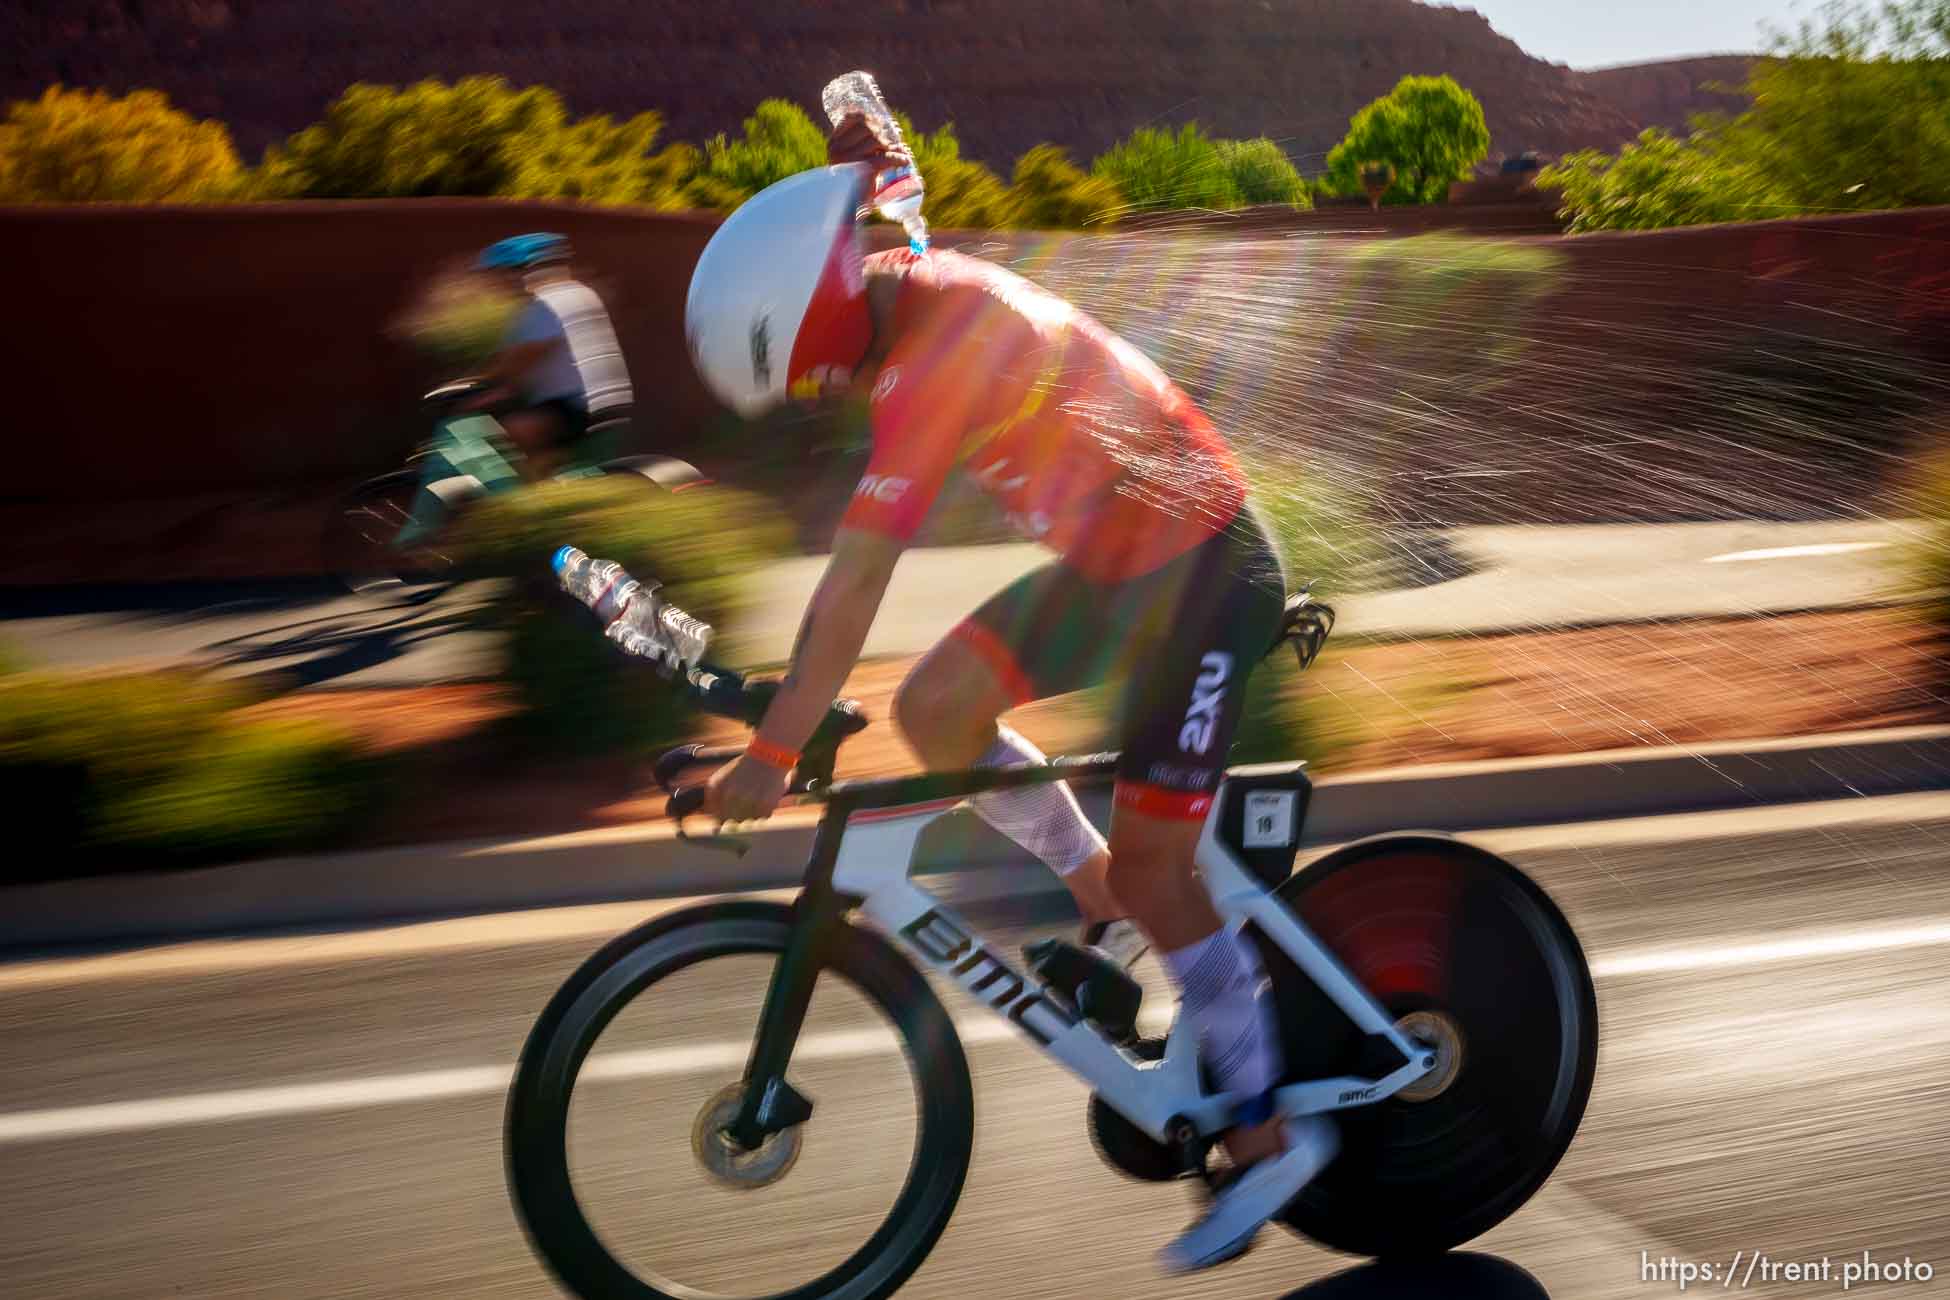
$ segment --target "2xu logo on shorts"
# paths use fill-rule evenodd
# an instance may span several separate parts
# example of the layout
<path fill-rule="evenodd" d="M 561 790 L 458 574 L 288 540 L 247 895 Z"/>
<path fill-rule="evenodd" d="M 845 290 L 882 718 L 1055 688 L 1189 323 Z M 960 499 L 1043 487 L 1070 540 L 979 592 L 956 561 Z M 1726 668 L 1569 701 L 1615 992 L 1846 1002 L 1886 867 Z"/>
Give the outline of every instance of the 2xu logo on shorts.
<path fill-rule="evenodd" d="M 1200 755 L 1207 753 L 1217 728 L 1225 687 L 1230 677 L 1233 661 L 1231 653 L 1209 652 L 1201 658 L 1201 670 L 1194 686 L 1191 702 L 1178 738 L 1181 750 Z"/>

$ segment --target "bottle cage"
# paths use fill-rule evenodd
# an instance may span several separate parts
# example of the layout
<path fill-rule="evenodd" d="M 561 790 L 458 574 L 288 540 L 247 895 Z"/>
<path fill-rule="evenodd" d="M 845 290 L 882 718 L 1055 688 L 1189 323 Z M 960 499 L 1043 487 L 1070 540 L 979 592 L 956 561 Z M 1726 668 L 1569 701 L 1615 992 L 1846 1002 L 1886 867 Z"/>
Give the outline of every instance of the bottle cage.
<path fill-rule="evenodd" d="M 1320 602 L 1310 595 L 1311 582 L 1286 601 L 1277 633 L 1267 652 L 1268 656 L 1285 644 L 1292 643 L 1301 671 L 1308 669 L 1318 656 L 1335 625 L 1336 613 L 1332 606 Z"/>

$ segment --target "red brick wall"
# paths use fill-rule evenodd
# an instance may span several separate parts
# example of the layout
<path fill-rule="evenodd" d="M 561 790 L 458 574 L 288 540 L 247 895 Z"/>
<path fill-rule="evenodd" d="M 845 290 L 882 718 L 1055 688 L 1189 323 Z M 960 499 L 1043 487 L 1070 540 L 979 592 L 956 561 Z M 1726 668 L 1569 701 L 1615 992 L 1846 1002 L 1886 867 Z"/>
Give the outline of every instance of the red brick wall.
<path fill-rule="evenodd" d="M 413 398 L 439 380 L 390 329 L 431 273 L 505 235 L 540 228 L 568 232 L 616 318 L 650 437 L 662 428 L 694 429 L 711 411 L 682 347 L 681 316 L 689 269 L 715 225 L 707 218 L 559 204 L 429 200 L 413 202 L 278 203 L 235 207 L 94 206 L 0 209 L 0 242 L 11 250 L 9 282 L 15 489 L 6 495 L 39 499 L 148 497 L 293 484 L 381 469 L 396 461 L 421 431 Z"/>
<path fill-rule="evenodd" d="M 430 201 L 201 206 L 0 209 L 0 240 L 17 253 L 10 278 L 14 499 L 41 502 L 175 497 L 217 491 L 299 488 L 392 466 L 421 431 L 412 398 L 435 379 L 388 330 L 432 270 L 510 232 L 547 227 L 568 232 L 615 315 L 638 394 L 640 436 L 646 444 L 688 451 L 717 415 L 693 376 L 681 340 L 682 303 L 692 263 L 713 228 L 711 218 L 536 202 Z M 1571 271 L 1529 324 L 1537 338 L 1641 350 L 1667 377 L 1701 361 L 1701 340 L 1759 330 L 1822 331 L 1943 360 L 1950 315 L 1950 209 L 1543 241 L 1565 254 Z M 1609 395 L 1612 406 L 1629 406 L 1630 393 Z"/>

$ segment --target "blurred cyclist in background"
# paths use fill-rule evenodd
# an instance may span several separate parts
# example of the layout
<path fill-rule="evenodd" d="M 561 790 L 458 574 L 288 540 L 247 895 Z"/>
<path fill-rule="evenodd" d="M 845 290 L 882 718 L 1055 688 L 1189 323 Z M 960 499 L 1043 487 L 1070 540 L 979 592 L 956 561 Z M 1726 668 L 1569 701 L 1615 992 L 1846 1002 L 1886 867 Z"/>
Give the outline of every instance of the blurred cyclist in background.
<path fill-rule="evenodd" d="M 422 464 L 422 477 L 409 520 L 392 542 L 395 547 L 410 547 L 434 533 L 446 520 L 449 506 L 433 485 L 469 475 L 490 492 L 553 474 L 569 462 L 601 459 L 603 454 L 583 445 L 592 427 L 627 418 L 634 397 L 618 339 L 600 297 L 572 276 L 570 242 L 560 233 L 537 232 L 504 239 L 482 251 L 475 268 L 500 280 L 509 293 L 526 299 L 481 378 L 485 386 L 463 409 L 492 412 L 500 433 L 522 454 L 520 467 L 510 464 L 482 419 L 448 421 L 443 425 Z"/>
<path fill-rule="evenodd" d="M 981 817 L 1051 865 L 1076 897 L 1100 961 L 1136 957 L 1113 936 L 1130 918 L 1159 950 L 1217 1089 L 1250 1097 L 1224 1141 L 1240 1172 L 1161 1259 L 1172 1270 L 1203 1268 L 1236 1256 L 1338 1152 L 1338 1128 L 1326 1117 L 1274 1120 L 1270 1094 L 1284 1072 L 1270 994 L 1256 949 L 1221 922 L 1194 869 L 1194 851 L 1240 717 L 1246 676 L 1274 641 L 1285 597 L 1284 575 L 1229 448 L 1190 399 L 1138 351 L 1069 304 L 996 265 L 947 251 L 862 254 L 856 219 L 878 170 L 906 159 L 856 116 L 842 121 L 828 145 L 834 166 L 793 177 L 756 196 L 726 219 L 698 262 L 687 303 L 687 333 L 697 370 L 723 402 L 750 416 L 783 402 L 850 394 L 867 402 L 874 446 L 798 635 L 791 668 L 745 756 L 713 775 L 705 808 L 727 821 L 767 817 L 781 800 L 801 750 L 855 665 L 898 558 L 951 473 L 967 474 L 1057 558 L 991 598 L 922 659 L 899 690 L 894 708 L 904 735 L 931 769 L 1042 763 L 1045 756 L 998 718 L 1020 704 L 1115 678 L 1123 683 L 1121 754 L 1108 844 L 1062 784 L 989 791 L 969 801 Z"/>
<path fill-rule="evenodd" d="M 481 270 L 503 274 L 512 290 L 527 297 L 498 353 L 481 376 L 492 387 L 474 401 L 478 408 L 514 402 L 498 419 L 509 438 L 535 463 L 530 477 L 538 477 L 558 464 L 594 422 L 626 415 L 632 403 L 632 388 L 615 331 L 599 296 L 572 276 L 570 242 L 560 234 L 534 233 L 503 240 L 486 249 L 479 260 Z"/>

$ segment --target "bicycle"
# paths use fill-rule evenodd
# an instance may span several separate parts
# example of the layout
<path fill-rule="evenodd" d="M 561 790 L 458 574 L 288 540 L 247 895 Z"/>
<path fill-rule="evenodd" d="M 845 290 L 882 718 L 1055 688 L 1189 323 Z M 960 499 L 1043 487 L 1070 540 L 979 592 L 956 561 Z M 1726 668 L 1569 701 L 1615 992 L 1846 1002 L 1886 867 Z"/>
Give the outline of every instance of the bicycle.
<path fill-rule="evenodd" d="M 476 500 L 520 486 L 524 481 L 495 445 L 500 433 L 492 410 L 470 410 L 462 405 L 485 391 L 484 381 L 468 377 L 439 386 L 420 398 L 437 431 L 410 454 L 405 467 L 365 480 L 337 501 L 328 515 L 320 540 L 325 570 L 355 593 L 388 586 L 456 578 L 456 559 L 440 547 L 437 535 L 411 547 L 397 547 L 394 542 L 411 517 L 431 457 L 446 457 L 443 475 L 425 486 L 440 498 L 451 519 Z M 668 493 L 709 482 L 694 466 L 676 458 L 658 455 L 617 456 L 631 425 L 627 413 L 594 421 L 574 449 L 574 459 L 552 477 L 559 480 L 606 476 L 630 476 Z"/>
<path fill-rule="evenodd" d="M 842 1088 L 820 1103 L 790 1082 L 796 1046 L 812 1065 L 836 1051 L 834 1034 L 799 1044 L 816 982 L 835 978 L 890 1023 L 915 1087 L 915 1147 L 891 1206 L 857 1249 L 779 1296 L 868 1300 L 895 1292 L 929 1254 L 954 1212 L 971 1159 L 973 1088 L 958 1031 L 921 970 L 954 984 L 1093 1089 L 1086 1113 L 1094 1146 L 1111 1167 L 1141 1181 L 1210 1180 L 1209 1152 L 1244 1098 L 1207 1092 L 1191 1035 L 1176 1021 L 1162 1043 L 1093 1017 L 1089 998 L 1026 974 L 909 872 L 921 833 L 970 793 L 1037 782 L 1109 780 L 1116 754 L 1056 759 L 1046 766 L 832 782 L 835 753 L 867 720 L 850 701 L 835 703 L 794 776 L 793 790 L 823 807 L 802 889 L 793 905 L 738 898 L 692 906 L 623 934 L 587 960 L 554 995 L 527 1038 L 509 1096 L 504 1142 L 512 1197 L 532 1244 L 565 1287 L 588 1300 L 706 1295 L 657 1271 L 647 1280 L 621 1261 L 582 1203 L 570 1167 L 570 1102 L 599 1035 L 640 997 L 706 963 L 744 956 L 771 965 L 753 1043 L 739 1078 L 711 1095 L 689 1123 L 700 1185 L 748 1193 L 776 1186 L 796 1167 L 819 1105 L 858 1107 Z M 1438 1253 L 1477 1236 L 1515 1212 L 1543 1185 L 1575 1136 L 1594 1080 L 1598 1027 L 1594 985 L 1575 933 L 1545 893 L 1507 861 L 1441 833 L 1390 834 L 1338 848 L 1294 874 L 1312 784 L 1300 762 L 1231 769 L 1203 829 L 1196 860 L 1221 915 L 1253 936 L 1271 978 L 1287 1060 L 1276 1106 L 1284 1114 L 1336 1112 L 1343 1130 L 1342 1155 L 1279 1216 L 1285 1227 L 1334 1250 L 1382 1258 Z M 774 685 L 696 663 L 680 679 L 702 708 L 756 726 Z M 681 835 L 704 792 L 675 784 L 683 773 L 727 761 L 739 751 L 688 746 L 665 755 L 656 769 Z M 1331 629 L 1331 612 L 1302 594 L 1291 600 L 1281 634 L 1307 668 Z M 749 1247 L 771 1233 L 743 1234 L 728 1266 L 744 1277 Z M 655 1109 L 628 1108 L 624 1123 L 648 1124 Z M 710 1014 L 693 995 L 682 1016 Z"/>

